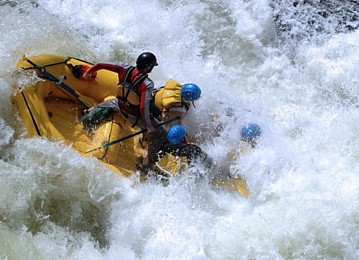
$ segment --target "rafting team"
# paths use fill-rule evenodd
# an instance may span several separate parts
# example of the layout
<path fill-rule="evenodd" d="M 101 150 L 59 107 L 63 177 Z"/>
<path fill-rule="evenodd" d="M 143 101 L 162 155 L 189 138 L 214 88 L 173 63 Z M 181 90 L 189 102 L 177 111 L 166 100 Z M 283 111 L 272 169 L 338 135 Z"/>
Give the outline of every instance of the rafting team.
<path fill-rule="evenodd" d="M 158 67 L 157 58 L 153 53 L 145 52 L 138 56 L 135 67 L 122 62 L 116 63 L 96 63 L 85 71 L 82 76 L 85 80 L 95 76 L 97 71 L 102 69 L 117 72 L 119 81 L 117 98 L 111 99 L 96 105 L 84 111 L 84 115 L 82 119 L 85 129 L 93 129 L 114 112 L 121 114 L 132 122 L 133 126 L 137 126 L 146 131 L 143 138 L 149 141 L 148 153 L 139 166 L 143 171 L 148 171 L 152 169 L 157 158 L 157 153 L 166 146 L 178 149 L 182 147 L 192 148 L 188 150 L 192 154 L 204 156 L 204 154 L 198 146 L 187 144 L 185 139 L 187 132 L 185 128 L 181 125 L 191 105 L 201 97 L 201 90 L 198 85 L 191 83 L 182 84 L 171 79 L 162 87 L 158 89 L 154 90 L 154 83 L 148 76 L 156 65 Z M 254 146 L 256 138 L 260 135 L 261 131 L 260 127 L 254 123 L 243 126 L 241 133 L 241 139 Z M 162 125 L 167 119 L 169 123 Z"/>

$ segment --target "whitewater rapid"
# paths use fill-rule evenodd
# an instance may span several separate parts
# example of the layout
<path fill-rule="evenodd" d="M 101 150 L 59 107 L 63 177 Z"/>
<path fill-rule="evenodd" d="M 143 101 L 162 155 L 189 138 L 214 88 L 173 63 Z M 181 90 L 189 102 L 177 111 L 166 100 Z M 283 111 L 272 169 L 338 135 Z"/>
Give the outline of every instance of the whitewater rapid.
<path fill-rule="evenodd" d="M 359 84 L 359 34 L 355 15 L 359 9 L 356 1 L 295 1 L 197 0 L 178 1 L 64 0 L 6 0 L 0 2 L 0 153 L 0 257 L 4 259 L 357 259 L 359 234 L 359 140 L 358 88 Z M 183 82 L 194 82 L 202 88 L 203 97 L 190 112 L 185 125 L 197 142 L 219 164 L 226 164 L 226 155 L 231 149 L 240 150 L 240 129 L 246 122 L 257 122 L 263 129 L 256 148 L 242 154 L 229 166 L 232 173 L 241 173 L 249 185 L 251 195 L 247 200 L 235 192 L 214 188 L 205 181 L 201 182 L 189 176 L 172 180 L 167 188 L 155 182 L 139 183 L 137 178 L 121 179 L 95 160 L 83 157 L 67 146 L 40 138 L 27 139 L 25 130 L 16 108 L 11 105 L 12 85 L 21 80 L 14 66 L 24 53 L 29 56 L 46 53 L 77 57 L 91 62 L 104 61 L 124 61 L 134 64 L 137 54 L 148 50 L 156 54 L 159 64 L 150 75 L 158 88 L 171 78 Z M 215 131 L 220 123 L 223 129 L 219 134 Z M 204 172 L 199 166 L 195 171 Z"/>

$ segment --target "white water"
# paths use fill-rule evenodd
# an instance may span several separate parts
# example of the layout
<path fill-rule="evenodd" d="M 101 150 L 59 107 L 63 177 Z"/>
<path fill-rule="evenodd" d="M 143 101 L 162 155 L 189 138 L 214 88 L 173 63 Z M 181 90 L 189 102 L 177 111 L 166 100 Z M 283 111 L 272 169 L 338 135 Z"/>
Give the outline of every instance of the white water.
<path fill-rule="evenodd" d="M 292 4 L 275 5 L 268 0 L 253 1 L 219 0 L 201 1 L 197 0 L 177 1 L 64 0 L 10 1 L 0 1 L 0 130 L 0 257 L 4 259 L 357 259 L 359 255 L 359 166 L 358 88 L 359 84 L 359 32 L 335 33 L 340 16 L 332 16 L 331 23 L 317 15 L 309 15 L 306 8 L 300 8 L 297 20 L 292 15 L 296 10 Z M 68 147 L 39 138 L 24 139 L 25 131 L 16 109 L 11 104 L 12 85 L 16 80 L 15 65 L 22 54 L 31 55 L 47 53 L 76 57 L 94 62 L 124 60 L 132 64 L 141 51 L 153 51 L 157 56 L 160 64 L 150 76 L 159 87 L 171 77 L 181 82 L 194 82 L 202 87 L 203 97 L 188 117 L 187 126 L 189 132 L 195 133 L 200 146 L 220 163 L 224 162 L 225 154 L 232 148 L 239 149 L 239 130 L 245 122 L 257 122 L 264 130 L 256 149 L 242 155 L 232 164 L 232 172 L 240 171 L 247 181 L 252 193 L 248 200 L 236 193 L 214 189 L 205 182 L 197 182 L 189 178 L 174 180 L 167 188 L 155 183 L 137 183 L 136 179 L 120 179 L 95 160 L 84 158 Z M 278 32 L 272 17 L 280 12 L 284 23 L 292 25 L 290 32 Z M 216 112 L 225 129 L 219 137 L 214 137 L 212 117 Z M 325 31 L 317 32 L 304 19 L 314 19 Z M 349 9 L 355 9 L 355 3 L 348 2 Z M 309 12 L 317 13 L 316 4 Z"/>

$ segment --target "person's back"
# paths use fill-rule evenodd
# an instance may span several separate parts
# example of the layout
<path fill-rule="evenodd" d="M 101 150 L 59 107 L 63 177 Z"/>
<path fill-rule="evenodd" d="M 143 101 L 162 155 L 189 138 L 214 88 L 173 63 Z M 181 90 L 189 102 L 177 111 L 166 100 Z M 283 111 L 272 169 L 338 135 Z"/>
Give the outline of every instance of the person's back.
<path fill-rule="evenodd" d="M 165 86 L 160 89 L 156 92 L 155 99 L 154 101 L 156 106 L 159 111 L 163 111 L 164 109 L 168 109 L 172 107 L 180 107 L 187 106 L 183 103 L 181 95 L 181 90 L 183 85 L 176 81 L 172 79 L 171 79 L 166 82 Z"/>

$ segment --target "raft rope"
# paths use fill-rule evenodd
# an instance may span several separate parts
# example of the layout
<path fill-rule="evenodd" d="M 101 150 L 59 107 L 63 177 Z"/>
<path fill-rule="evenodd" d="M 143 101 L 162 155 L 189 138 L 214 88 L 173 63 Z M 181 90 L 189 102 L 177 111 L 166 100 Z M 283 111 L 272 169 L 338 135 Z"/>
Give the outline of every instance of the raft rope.
<path fill-rule="evenodd" d="M 58 65 L 62 64 L 66 64 L 68 66 L 72 64 L 68 64 L 68 61 L 73 59 L 74 60 L 75 60 L 86 63 L 92 65 L 94 64 L 87 61 L 77 58 L 73 57 L 67 57 L 65 60 L 60 62 L 48 64 L 41 67 L 45 68 Z M 24 68 L 23 68 L 24 70 L 35 69 L 37 68 L 33 66 L 34 67 Z"/>
<path fill-rule="evenodd" d="M 111 127 L 110 132 L 108 136 L 107 143 L 111 141 L 110 140 L 112 133 L 114 121 L 114 112 L 112 112 L 111 125 Z M 105 150 L 105 151 L 102 157 L 98 159 L 103 160 L 106 156 L 109 148 L 107 146 Z"/>
<path fill-rule="evenodd" d="M 26 105 L 31 117 L 33 123 L 37 133 L 40 136 L 42 136 L 39 129 L 34 117 L 34 116 L 30 108 L 26 98 L 23 92 L 21 92 L 22 95 L 24 99 Z"/>

